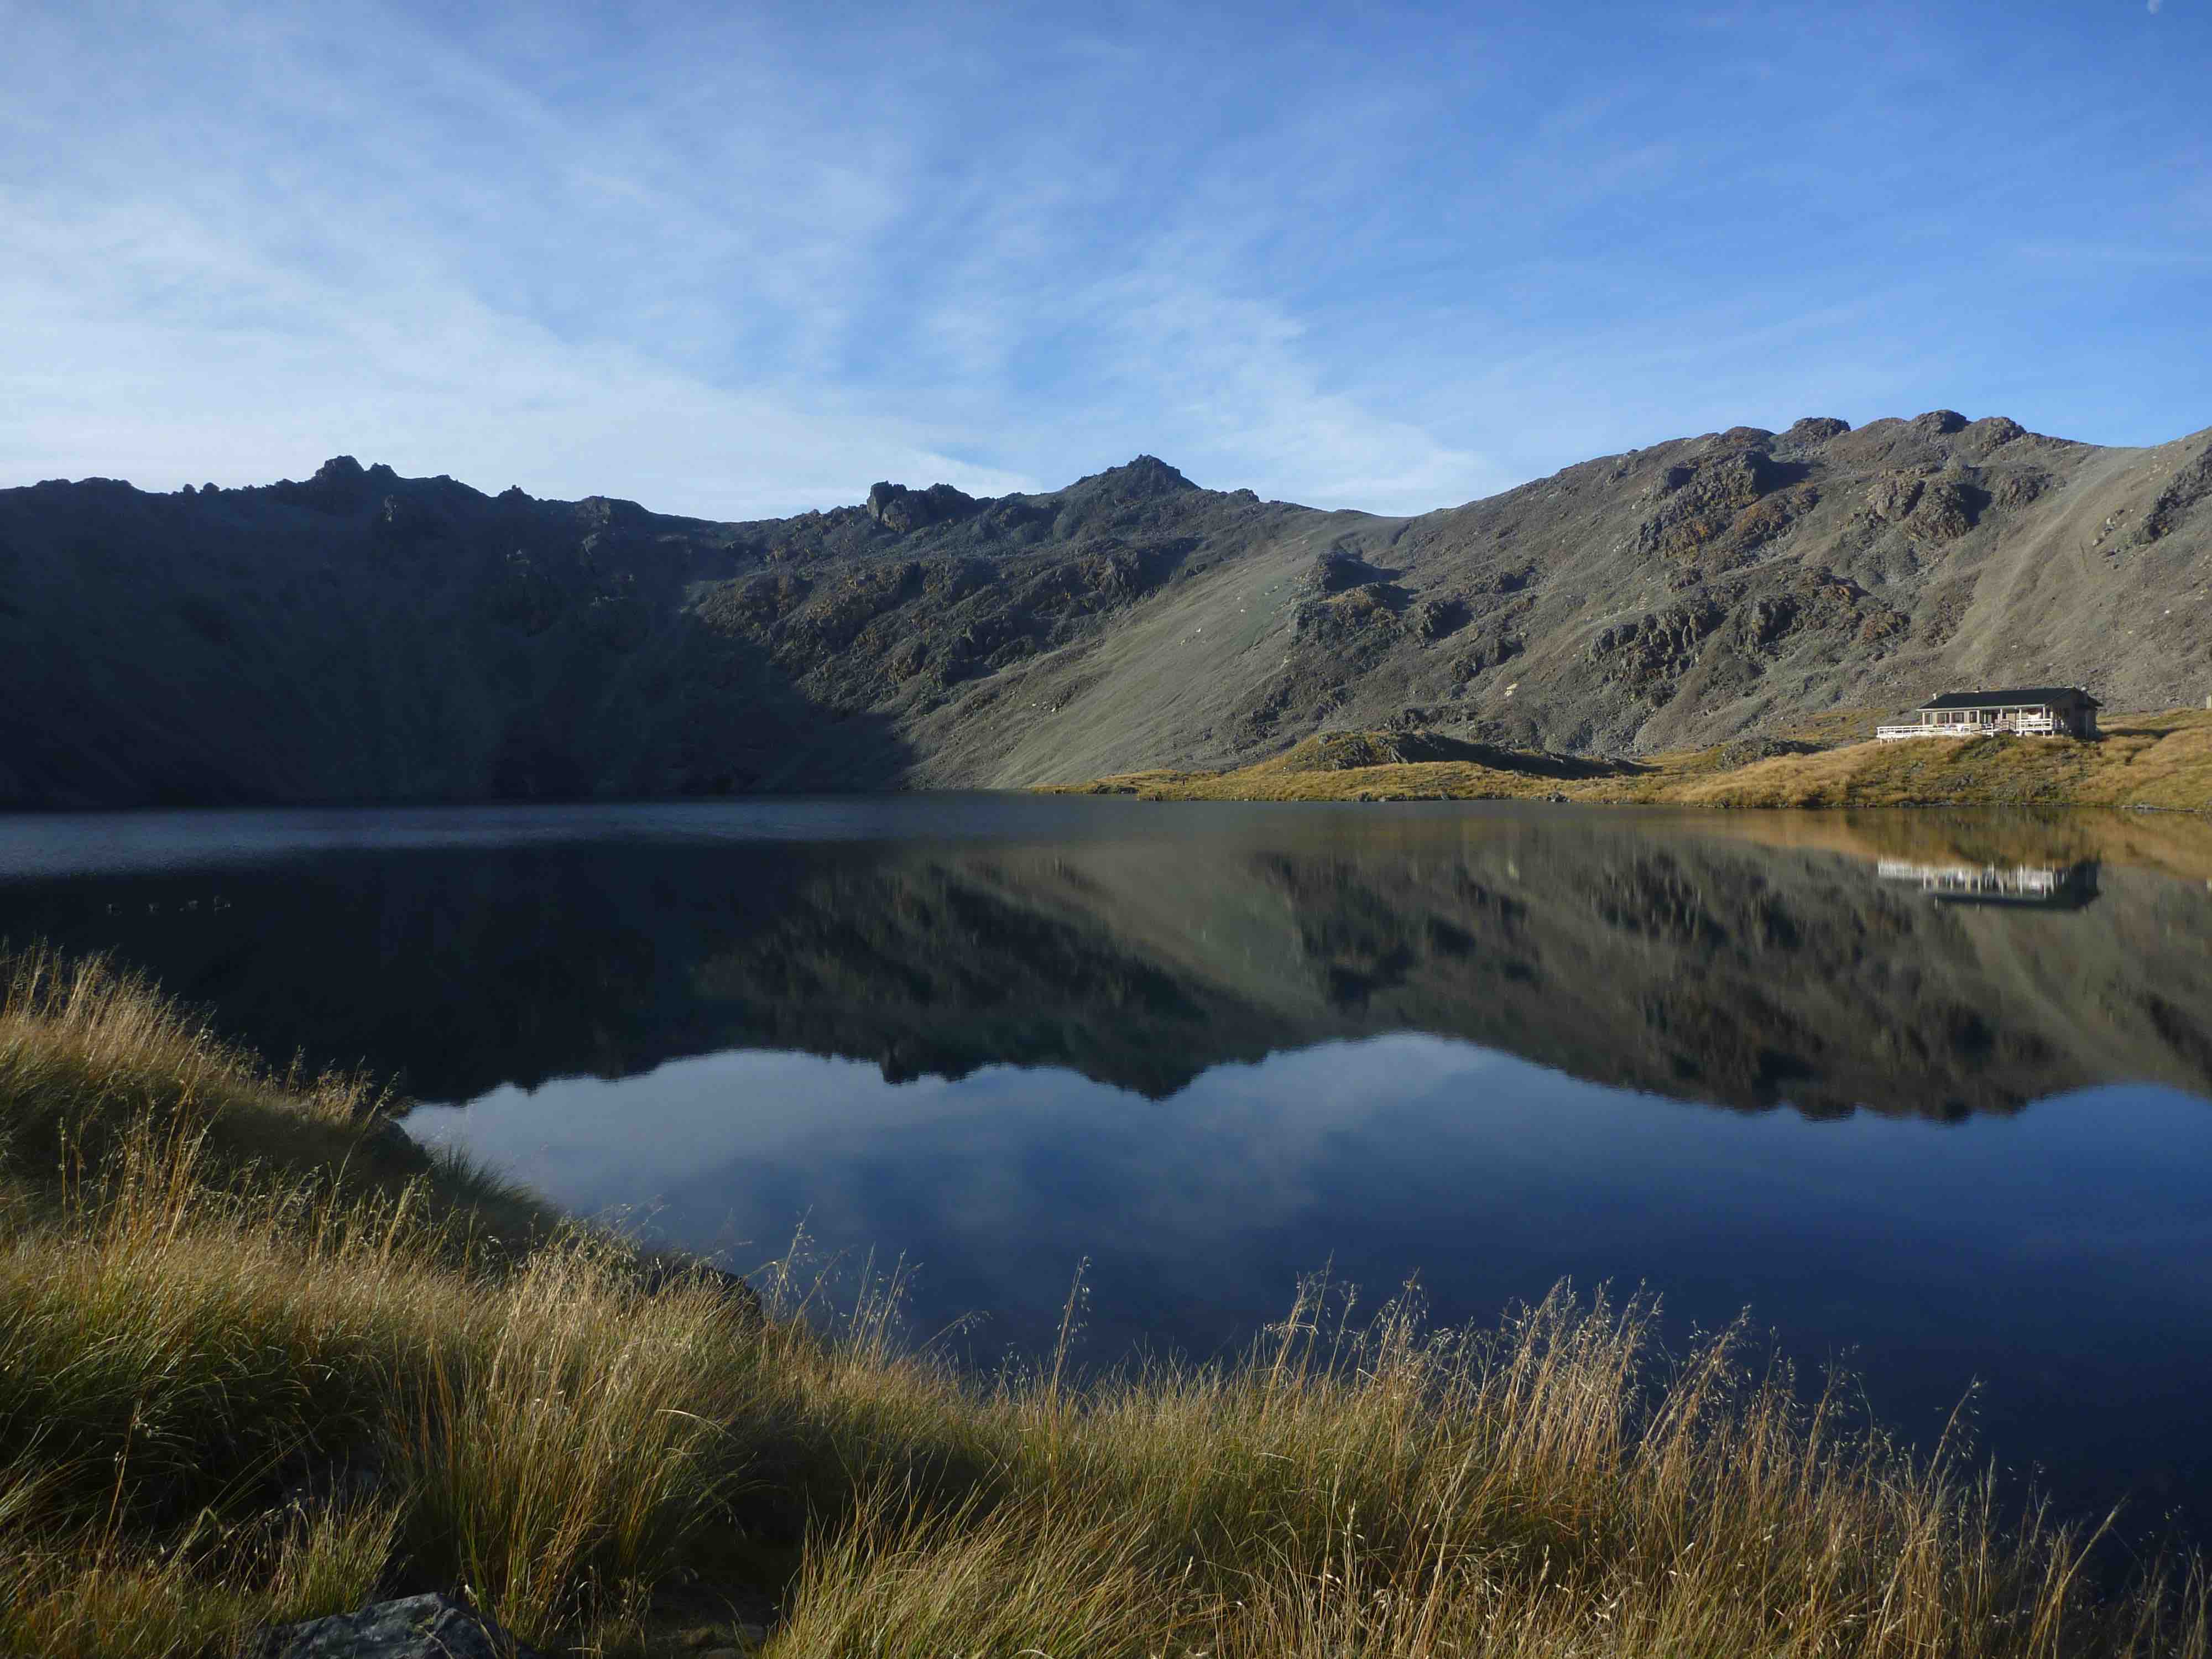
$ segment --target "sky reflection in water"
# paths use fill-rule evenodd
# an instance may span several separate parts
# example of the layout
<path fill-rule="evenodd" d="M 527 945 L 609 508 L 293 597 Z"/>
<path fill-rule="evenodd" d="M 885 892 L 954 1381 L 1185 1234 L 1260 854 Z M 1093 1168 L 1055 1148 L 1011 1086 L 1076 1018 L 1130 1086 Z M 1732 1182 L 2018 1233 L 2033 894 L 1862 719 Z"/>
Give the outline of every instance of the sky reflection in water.
<path fill-rule="evenodd" d="M 1675 1332 L 1723 1324 L 1746 1309 L 1801 1363 L 1844 1358 L 1867 1375 L 1879 1409 L 1917 1437 L 1935 1437 L 1976 1378 L 1984 1386 L 1972 1413 L 1994 1450 L 2033 1450 L 2081 1502 L 2118 1497 L 2123 1468 L 2150 1504 L 2206 1480 L 2201 1389 L 2211 1376 L 2212 1108 L 2160 1087 L 2106 1085 L 2043 1101 L 2017 1117 L 1942 1121 L 1725 1114 L 1599 1086 L 1451 1040 L 1400 1034 L 1213 1068 L 1165 1102 L 1054 1072 L 991 1067 L 963 1079 L 889 1084 L 871 1064 L 745 1051 L 674 1062 L 638 1079 L 570 1079 L 416 1115 L 422 1132 L 463 1144 L 564 1201 L 590 1211 L 631 1209 L 650 1232 L 750 1266 L 780 1251 L 801 1218 L 822 1252 L 903 1251 L 920 1269 L 911 1312 L 923 1335 L 969 1312 L 988 1316 L 961 1344 L 978 1358 L 1047 1345 L 1073 1271 L 1087 1257 L 1093 1297 L 1082 1354 L 1103 1363 L 1145 1346 L 1203 1355 L 1236 1346 L 1286 1309 L 1297 1276 L 1328 1266 L 1372 1302 L 1417 1274 L 1438 1321 L 1483 1320 L 1559 1279 L 1662 1291 Z"/>

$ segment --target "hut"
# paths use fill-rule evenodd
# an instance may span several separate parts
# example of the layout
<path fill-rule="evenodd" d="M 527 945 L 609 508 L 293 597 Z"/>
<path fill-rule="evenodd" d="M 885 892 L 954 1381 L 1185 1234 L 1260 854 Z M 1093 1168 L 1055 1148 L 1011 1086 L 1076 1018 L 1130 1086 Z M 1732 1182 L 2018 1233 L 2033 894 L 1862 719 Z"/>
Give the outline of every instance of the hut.
<path fill-rule="evenodd" d="M 2096 738 L 2096 712 L 2101 703 L 2080 686 L 1947 692 L 1921 705 L 1906 721 L 1878 726 L 1877 737 L 1883 740 L 1926 737 L 1972 737 L 1998 733 Z"/>

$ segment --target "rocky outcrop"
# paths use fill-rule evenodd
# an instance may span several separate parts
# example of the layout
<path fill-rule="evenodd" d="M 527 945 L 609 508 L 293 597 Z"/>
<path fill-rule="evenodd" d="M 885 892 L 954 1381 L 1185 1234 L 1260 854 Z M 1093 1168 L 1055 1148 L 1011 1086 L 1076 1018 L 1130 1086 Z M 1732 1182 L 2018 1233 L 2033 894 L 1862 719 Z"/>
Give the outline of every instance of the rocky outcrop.
<path fill-rule="evenodd" d="M 884 481 L 872 486 L 864 505 L 870 517 L 884 527 L 900 534 L 963 516 L 977 508 L 977 501 L 948 484 L 937 483 L 921 492 Z"/>
<path fill-rule="evenodd" d="M 516 1641 L 491 1620 L 443 1593 L 433 1593 L 373 1604 L 355 1613 L 337 1614 L 270 1630 L 248 1650 L 253 1659 L 538 1659 L 535 1650 Z"/>

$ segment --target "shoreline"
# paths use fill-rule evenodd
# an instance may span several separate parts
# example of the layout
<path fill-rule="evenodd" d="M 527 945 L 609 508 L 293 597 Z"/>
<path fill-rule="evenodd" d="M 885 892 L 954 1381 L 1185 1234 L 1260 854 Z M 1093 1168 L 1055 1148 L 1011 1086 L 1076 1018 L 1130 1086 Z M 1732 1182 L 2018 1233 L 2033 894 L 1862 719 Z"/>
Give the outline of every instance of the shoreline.
<path fill-rule="evenodd" d="M 1157 769 L 1069 784 L 1035 786 L 1040 793 L 1128 795 L 1146 800 L 1302 800 L 1531 799 L 1551 803 L 1780 810 L 1879 807 L 2061 807 L 2203 813 L 2212 811 L 2212 710 L 2179 709 L 2114 716 L 2097 740 L 2008 736 L 1832 742 L 1785 738 L 1627 759 L 1504 749 L 1428 732 L 1330 732 L 1310 737 L 1269 759 L 1224 770 Z"/>

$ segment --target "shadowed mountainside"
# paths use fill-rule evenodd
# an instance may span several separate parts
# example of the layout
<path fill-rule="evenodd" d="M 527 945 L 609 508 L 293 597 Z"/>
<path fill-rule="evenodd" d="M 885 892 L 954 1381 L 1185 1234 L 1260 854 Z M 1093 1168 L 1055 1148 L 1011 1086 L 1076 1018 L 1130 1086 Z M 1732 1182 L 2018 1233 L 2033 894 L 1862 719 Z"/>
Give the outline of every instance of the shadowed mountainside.
<path fill-rule="evenodd" d="M 25 883 L 8 893 L 9 929 L 76 950 L 108 947 L 270 1052 L 372 1066 L 423 1097 L 453 1100 L 563 1073 L 634 1074 L 677 1057 L 744 1046 L 874 1060 L 894 1079 L 1005 1064 L 1060 1067 L 1159 1097 L 1212 1066 L 1322 1042 L 1418 1030 L 1504 1050 L 1589 1079 L 1733 1108 L 1957 1116 L 2096 1082 L 2147 1078 L 2212 1096 L 2212 904 L 2197 878 L 2141 866 L 2136 826 L 2093 817 L 1822 815 L 1810 840 L 1778 848 L 1744 837 L 1763 819 L 1655 821 L 1633 831 L 1583 813 L 1500 808 L 1470 815 L 1323 815 L 1185 836 L 1097 837 L 1061 842 L 817 847 L 599 844 L 324 854 L 292 866 Z M 2056 872 L 2056 903 L 1951 904 L 1875 870 L 1877 857 L 1917 866 L 2031 866 Z"/>
<path fill-rule="evenodd" d="M 1801 421 L 1780 434 L 1744 427 L 1589 462 L 1485 501 L 1408 520 L 1321 511 L 1200 488 L 1149 456 L 1049 494 L 988 499 L 880 483 L 860 506 L 743 525 L 664 517 L 623 501 L 541 501 L 333 459 L 307 482 L 154 496 L 103 479 L 0 491 L 0 803 L 21 805 L 606 797 L 1070 781 L 1150 767 L 1241 765 L 1320 730 L 1426 732 L 1522 749 L 1639 752 L 1793 728 L 1827 710 L 1901 708 L 1947 684 L 2081 681 L 2117 708 L 2162 708 L 2201 700 L 2212 560 L 2212 429 L 2154 449 L 2102 449 L 1938 410 L 1908 421 Z"/>

